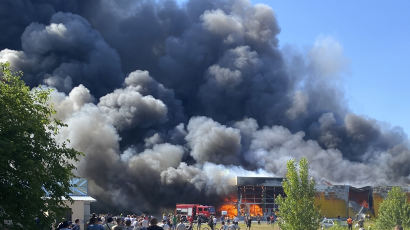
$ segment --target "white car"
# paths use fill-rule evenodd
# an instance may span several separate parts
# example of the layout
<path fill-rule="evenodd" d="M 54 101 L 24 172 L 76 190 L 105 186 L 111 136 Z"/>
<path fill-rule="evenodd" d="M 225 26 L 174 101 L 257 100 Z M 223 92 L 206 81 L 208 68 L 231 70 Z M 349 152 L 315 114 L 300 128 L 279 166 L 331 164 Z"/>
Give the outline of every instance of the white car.
<path fill-rule="evenodd" d="M 325 218 L 325 220 L 324 218 L 320 224 L 321 228 L 322 229 L 326 229 L 332 227 L 336 225 L 343 226 L 347 226 L 347 225 L 346 221 L 339 219 L 329 219 Z"/>

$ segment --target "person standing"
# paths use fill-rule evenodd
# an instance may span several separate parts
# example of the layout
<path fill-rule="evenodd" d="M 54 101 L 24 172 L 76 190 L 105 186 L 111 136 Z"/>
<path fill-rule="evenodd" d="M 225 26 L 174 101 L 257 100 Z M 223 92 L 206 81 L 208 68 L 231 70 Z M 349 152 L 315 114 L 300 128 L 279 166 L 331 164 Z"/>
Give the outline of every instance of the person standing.
<path fill-rule="evenodd" d="M 244 222 L 245 226 L 246 224 L 246 229 L 248 229 L 248 215 L 245 215 Z"/>
<path fill-rule="evenodd" d="M 132 224 L 130 223 L 132 223 L 130 218 L 129 218 L 125 221 L 125 225 L 124 230 L 134 230 L 134 227 L 130 225 Z"/>
<path fill-rule="evenodd" d="M 111 229 L 114 230 L 124 230 L 124 222 L 122 218 L 123 217 L 117 217 L 116 220 L 116 225 Z"/>
<path fill-rule="evenodd" d="M 97 225 L 97 220 L 96 216 L 92 216 L 94 217 L 90 218 L 89 224 L 87 228 L 87 230 L 104 230 L 103 226 L 98 224 Z"/>
<path fill-rule="evenodd" d="M 106 220 L 107 220 L 105 224 L 103 225 L 104 229 L 105 230 L 112 230 L 112 228 L 113 228 L 115 224 L 113 222 L 113 218 L 109 216 Z"/>
<path fill-rule="evenodd" d="M 186 230 L 186 226 L 185 225 L 182 221 L 181 219 L 179 223 L 176 227 L 176 230 Z"/>
<path fill-rule="evenodd" d="M 346 220 L 348 225 L 348 229 L 351 230 L 352 230 L 353 222 L 352 218 L 349 216 L 350 217 Z"/>
<path fill-rule="evenodd" d="M 212 229 L 210 230 L 214 230 L 214 227 L 213 216 L 210 216 L 209 220 L 208 221 L 208 226 Z"/>
<path fill-rule="evenodd" d="M 69 226 L 70 228 L 70 226 L 68 222 L 69 221 L 63 221 L 65 222 L 61 222 L 58 227 L 59 230 L 70 230 Z"/>
<path fill-rule="evenodd" d="M 248 215 L 247 222 L 247 229 L 250 230 L 251 228 L 252 218 L 249 216 Z"/>
<path fill-rule="evenodd" d="M 165 230 L 169 230 L 170 228 L 169 224 L 168 226 L 168 222 L 169 221 L 165 220 L 164 219 L 162 228 Z"/>
<path fill-rule="evenodd" d="M 150 226 L 146 229 L 149 230 L 164 230 L 163 228 L 157 225 L 158 224 L 158 220 L 155 218 L 151 218 L 150 222 Z"/>
<path fill-rule="evenodd" d="M 200 230 L 201 228 L 202 220 L 202 216 L 200 215 L 198 215 L 197 224 L 197 230 Z"/>
<path fill-rule="evenodd" d="M 360 219 L 358 222 L 360 228 L 363 228 L 364 226 L 364 220 L 365 219 L 361 218 Z"/>
<path fill-rule="evenodd" d="M 74 222 L 74 224 L 72 228 L 72 230 L 80 230 L 79 219 L 76 219 Z"/>
<path fill-rule="evenodd" d="M 240 224 L 239 223 L 239 219 L 236 215 L 233 220 L 233 224 L 236 225 Z"/>
<path fill-rule="evenodd" d="M 234 230 L 239 229 L 239 227 L 233 223 L 231 225 L 229 218 L 227 221 L 228 230 Z"/>
<path fill-rule="evenodd" d="M 171 225 L 172 229 L 172 230 L 176 230 L 177 225 L 178 221 L 177 223 L 177 219 L 176 215 L 173 215 L 172 222 L 172 227 Z"/>
<path fill-rule="evenodd" d="M 225 224 L 225 221 L 222 221 L 221 223 L 222 225 L 220 229 L 221 230 L 228 230 L 228 224 Z"/>
<path fill-rule="evenodd" d="M 141 225 L 142 225 L 142 230 L 147 230 L 148 226 L 149 228 L 149 224 L 148 217 L 146 216 L 144 216 L 144 220 L 143 218 Z"/>

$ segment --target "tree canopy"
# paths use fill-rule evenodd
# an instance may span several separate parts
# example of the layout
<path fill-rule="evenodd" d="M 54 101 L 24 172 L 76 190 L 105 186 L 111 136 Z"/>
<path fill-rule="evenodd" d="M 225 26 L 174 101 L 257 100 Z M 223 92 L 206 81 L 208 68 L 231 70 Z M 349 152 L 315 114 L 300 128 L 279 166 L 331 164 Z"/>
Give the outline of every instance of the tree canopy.
<path fill-rule="evenodd" d="M 318 209 L 314 203 L 315 197 L 315 181 L 309 178 L 308 162 L 306 158 L 302 158 L 299 163 L 299 173 L 296 164 L 294 160 L 289 160 L 287 163 L 287 172 L 286 177 L 283 183 L 283 187 L 286 197 L 278 197 L 279 211 L 279 225 L 282 230 L 317 230 L 319 226 L 320 217 Z"/>
<path fill-rule="evenodd" d="M 21 79 L 22 73 L 11 71 L 9 64 L 0 64 L 0 192 L 0 228 L 5 220 L 11 220 L 13 224 L 12 229 L 38 229 L 36 222 L 45 226 L 49 226 L 61 212 L 65 206 L 64 199 L 70 200 L 69 195 L 70 179 L 72 175 L 72 170 L 75 169 L 74 162 L 78 160 L 80 153 L 71 148 L 67 148 L 67 142 L 61 143 L 56 142 L 55 136 L 64 124 L 53 118 L 54 110 L 48 102 L 50 94 L 50 89 L 37 88 L 32 90 Z"/>
<path fill-rule="evenodd" d="M 380 204 L 378 216 L 376 223 L 376 228 L 381 230 L 388 229 L 393 229 L 397 225 L 402 225 L 405 229 L 410 228 L 410 205 L 407 201 L 407 197 L 406 193 L 402 191 L 401 187 L 393 187 L 389 192 L 385 200 Z"/>

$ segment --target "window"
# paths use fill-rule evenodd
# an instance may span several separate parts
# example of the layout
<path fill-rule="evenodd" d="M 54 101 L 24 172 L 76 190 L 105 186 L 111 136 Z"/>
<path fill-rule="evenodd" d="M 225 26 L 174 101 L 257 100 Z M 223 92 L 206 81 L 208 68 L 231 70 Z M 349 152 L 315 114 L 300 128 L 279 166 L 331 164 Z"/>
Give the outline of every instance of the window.
<path fill-rule="evenodd" d="M 202 211 L 202 208 L 198 208 L 198 211 Z"/>
<path fill-rule="evenodd" d="M 208 211 L 208 208 L 204 208 L 204 211 Z"/>

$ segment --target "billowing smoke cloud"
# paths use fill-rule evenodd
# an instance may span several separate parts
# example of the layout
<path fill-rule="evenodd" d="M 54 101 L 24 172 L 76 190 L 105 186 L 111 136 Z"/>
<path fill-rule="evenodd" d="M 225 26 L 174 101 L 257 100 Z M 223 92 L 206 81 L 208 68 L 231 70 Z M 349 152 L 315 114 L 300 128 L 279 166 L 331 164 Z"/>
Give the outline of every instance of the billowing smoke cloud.
<path fill-rule="evenodd" d="M 4 61 L 7 60 L 14 66 L 25 73 L 24 80 L 31 85 L 46 84 L 54 87 L 63 92 L 69 92 L 75 85 L 82 84 L 93 89 L 93 93 L 98 96 L 104 95 L 113 87 L 119 87 L 122 81 L 122 72 L 120 64 L 120 59 L 116 51 L 107 44 L 98 32 L 93 29 L 87 20 L 78 15 L 60 12 L 53 15 L 50 20 L 49 24 L 46 25 L 33 22 L 26 28 L 21 36 L 21 41 L 22 51 L 18 51 L 5 49 L 0 52 L 0 60 Z"/>
<path fill-rule="evenodd" d="M 239 131 L 232 128 L 228 128 L 217 123 L 211 119 L 204 117 L 195 117 L 191 118 L 187 127 L 188 131 L 188 135 L 185 137 L 191 150 L 191 156 L 199 163 L 212 162 L 216 163 L 229 164 L 237 163 L 241 146 L 240 143 L 240 136 Z"/>
<path fill-rule="evenodd" d="M 60 1 L 46 0 L 38 2 L 7 0 L 0 3 L 1 10 L 10 14 L 0 14 L 0 21 L 7 32 L 0 39 L 0 62 L 9 61 L 13 68 L 24 71 L 24 80 L 34 88 L 40 84 L 55 88 L 51 100 L 57 111 L 56 117 L 68 124 L 58 136 L 59 140 L 71 139 L 70 145 L 85 154 L 75 173 L 90 180 L 90 193 L 109 207 L 139 211 L 157 211 L 159 207 L 172 207 L 177 202 L 217 203 L 232 191 L 236 176 L 284 176 L 287 159 L 306 157 L 310 160 L 312 175 L 319 180 L 323 179 L 335 183 L 348 183 L 356 185 L 401 184 L 410 183 L 410 153 L 407 135 L 400 129 L 372 119 L 351 113 L 345 103 L 343 93 L 337 86 L 348 65 L 341 44 L 329 37 L 320 37 L 308 52 L 300 52 L 290 47 L 279 48 L 277 36 L 280 31 L 273 9 L 265 5 L 253 5 L 247 0 L 191 0 L 179 6 L 174 0 L 150 1 L 72 1 L 64 4 Z"/>

